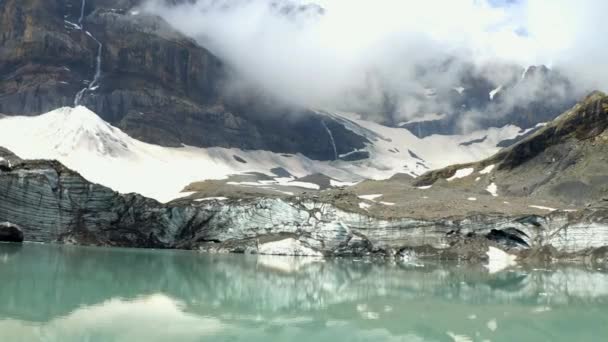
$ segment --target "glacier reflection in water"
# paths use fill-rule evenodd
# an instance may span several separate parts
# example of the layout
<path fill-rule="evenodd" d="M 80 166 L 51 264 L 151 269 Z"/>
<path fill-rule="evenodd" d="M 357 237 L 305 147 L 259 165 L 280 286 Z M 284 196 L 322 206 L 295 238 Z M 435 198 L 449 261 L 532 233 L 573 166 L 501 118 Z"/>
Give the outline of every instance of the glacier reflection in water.
<path fill-rule="evenodd" d="M 329 260 L 265 256 L 205 255 L 188 252 L 111 249 L 34 245 L 0 245 L 0 341 L 370 341 L 521 341 L 525 340 L 580 341 L 602 340 L 608 336 L 608 272 L 573 267 L 552 269 L 517 269 L 491 275 L 483 267 L 391 264 L 349 260 Z"/>

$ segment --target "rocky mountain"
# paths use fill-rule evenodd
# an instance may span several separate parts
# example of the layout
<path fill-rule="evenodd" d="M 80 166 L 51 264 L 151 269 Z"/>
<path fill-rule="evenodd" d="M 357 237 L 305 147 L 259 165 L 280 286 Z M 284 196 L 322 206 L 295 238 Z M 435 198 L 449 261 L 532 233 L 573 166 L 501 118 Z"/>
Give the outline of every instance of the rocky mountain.
<path fill-rule="evenodd" d="M 364 147 L 366 139 L 353 133 L 334 121 L 311 111 L 286 105 L 258 93 L 242 94 L 236 98 L 222 96 L 222 86 L 232 71 L 207 50 L 173 29 L 160 18 L 141 13 L 134 7 L 141 1 L 129 0 L 12 0 L 0 2 L 0 113 L 7 115 L 37 115 L 64 106 L 85 105 L 106 120 L 137 139 L 166 146 L 232 147 L 288 153 L 301 153 L 318 160 L 334 160 L 340 154 Z"/>
<path fill-rule="evenodd" d="M 226 93 L 226 84 L 236 76 L 235 71 L 197 42 L 174 29 L 162 19 L 140 10 L 141 0 L 5 0 L 0 5 L 0 112 L 6 115 L 39 115 L 65 106 L 84 105 L 111 124 L 135 138 L 149 143 L 173 147 L 186 146 L 235 148 L 295 154 L 300 153 L 314 160 L 336 160 L 337 156 L 363 149 L 369 141 L 366 137 L 355 133 L 340 122 L 317 112 L 279 100 L 258 89 Z M 499 65 L 482 72 L 466 66 L 453 84 L 435 84 L 424 76 L 447 66 L 431 65 L 421 69 L 419 77 L 427 89 L 416 100 L 422 103 L 418 112 L 405 114 L 418 119 L 395 122 L 396 101 L 404 94 L 388 90 L 383 108 L 375 108 L 385 116 L 379 120 L 390 126 L 406 128 L 419 138 L 435 134 L 450 135 L 468 133 L 476 129 L 514 125 L 524 130 L 550 120 L 573 104 L 577 98 L 569 81 L 557 71 L 542 66 L 528 68 L 522 73 L 514 66 Z M 322 16 L 325 10 L 318 5 L 269 0 L 268 4 L 279 16 Z M 488 76 L 493 74 L 516 75 L 499 84 Z M 348 158 L 365 159 L 366 154 L 353 154 Z M 436 118 L 428 120 L 424 112 L 435 113 Z M 375 111 L 370 117 L 379 119 Z M 184 3 L 166 0 L 170 4 Z"/>
<path fill-rule="evenodd" d="M 608 194 L 606 183 L 608 179 L 608 162 L 606 158 L 608 137 L 608 96 L 596 91 L 571 109 L 565 112 L 555 120 L 525 139 L 487 159 L 469 164 L 457 165 L 430 172 L 416 180 L 417 186 L 429 186 L 453 177 L 463 170 L 471 170 L 470 174 L 455 183 L 454 186 L 467 187 L 492 186 L 494 192 L 500 195 L 531 199 L 542 198 L 550 198 L 557 202 L 573 206 L 591 205 L 606 198 Z M 480 178 L 473 180 L 477 171 L 486 170 Z"/>
<path fill-rule="evenodd" d="M 510 123 L 525 130 L 534 128 L 538 124 L 553 120 L 556 116 L 574 105 L 583 95 L 576 92 L 570 81 L 557 70 L 550 69 L 543 65 L 529 67 L 522 70 L 518 67 L 497 65 L 482 73 L 467 69 L 463 71 L 456 84 L 433 85 L 421 99 L 428 111 L 444 110 L 439 117 L 425 117 L 424 115 L 417 119 L 399 124 L 421 138 L 434 134 L 452 135 L 474 128 L 501 127 Z M 502 74 L 510 75 L 500 84 L 485 75 Z M 436 103 L 444 104 L 441 109 L 437 109 Z"/>

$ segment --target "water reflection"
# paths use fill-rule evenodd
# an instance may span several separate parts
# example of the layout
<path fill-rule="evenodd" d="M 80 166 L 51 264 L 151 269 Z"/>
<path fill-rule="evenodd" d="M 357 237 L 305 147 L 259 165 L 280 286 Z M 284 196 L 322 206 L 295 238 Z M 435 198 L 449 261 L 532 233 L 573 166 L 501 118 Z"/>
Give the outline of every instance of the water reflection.
<path fill-rule="evenodd" d="M 0 244 L 0 341 L 160 341 L 173 340 L 188 341 L 211 340 L 218 341 L 319 340 L 398 341 L 471 339 L 510 340 L 593 340 L 608 333 L 608 274 L 595 270 L 586 270 L 573 267 L 553 270 L 518 270 L 490 274 L 482 267 L 453 267 L 377 264 L 358 261 L 224 255 L 211 256 L 185 252 L 163 251 L 117 250 L 31 245 L 20 247 Z"/>

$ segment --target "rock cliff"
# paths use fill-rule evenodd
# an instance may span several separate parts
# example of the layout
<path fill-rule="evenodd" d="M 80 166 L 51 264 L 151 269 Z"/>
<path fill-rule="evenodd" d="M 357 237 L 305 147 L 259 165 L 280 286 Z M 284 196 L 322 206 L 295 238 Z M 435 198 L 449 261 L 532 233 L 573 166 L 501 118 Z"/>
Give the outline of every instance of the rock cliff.
<path fill-rule="evenodd" d="M 16 161 L 10 164 L 0 163 L 0 219 L 21 226 L 26 241 L 67 243 L 89 245 L 159 248 L 181 248 L 217 252 L 339 256 L 425 257 L 447 259 L 483 259 L 488 246 L 498 246 L 525 257 L 585 256 L 594 260 L 605 258 L 604 246 L 608 246 L 608 208 L 604 206 L 591 207 L 577 213 L 555 212 L 544 216 L 464 213 L 460 218 L 415 218 L 373 215 L 363 210 L 346 210 L 340 203 L 339 195 L 332 200 L 314 195 L 288 198 L 263 198 L 243 200 L 191 202 L 186 199 L 165 205 L 135 194 L 122 195 L 102 186 L 90 183 L 76 173 L 53 161 Z"/>
<path fill-rule="evenodd" d="M 210 52 L 175 30 L 159 17 L 140 13 L 135 7 L 141 0 L 7 0 L 0 3 L 0 113 L 10 115 L 38 115 L 64 106 L 85 105 L 106 120 L 135 138 L 151 143 L 167 146 L 231 147 L 266 150 L 284 153 L 301 153 L 317 160 L 334 160 L 336 153 L 325 126 L 331 128 L 338 155 L 362 148 L 367 140 L 347 129 L 341 124 L 311 111 L 280 103 L 256 91 L 243 93 L 237 98 L 224 96 L 224 84 L 233 76 L 232 70 Z"/>

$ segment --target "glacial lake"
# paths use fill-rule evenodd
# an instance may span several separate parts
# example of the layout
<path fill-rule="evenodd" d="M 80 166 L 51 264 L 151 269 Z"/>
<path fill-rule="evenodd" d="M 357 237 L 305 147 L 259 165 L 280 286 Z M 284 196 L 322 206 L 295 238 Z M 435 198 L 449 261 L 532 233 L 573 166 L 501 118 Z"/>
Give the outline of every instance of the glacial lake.
<path fill-rule="evenodd" d="M 491 274 L 481 266 L 453 266 L 377 263 L 354 259 L 322 260 L 284 257 L 229 255 L 205 255 L 192 252 L 110 249 L 28 244 L 21 246 L 0 244 L 0 341 L 79 341 L 315 341 L 583 341 L 608 341 L 608 272 L 567 266 L 555 269 L 518 269 Z"/>

